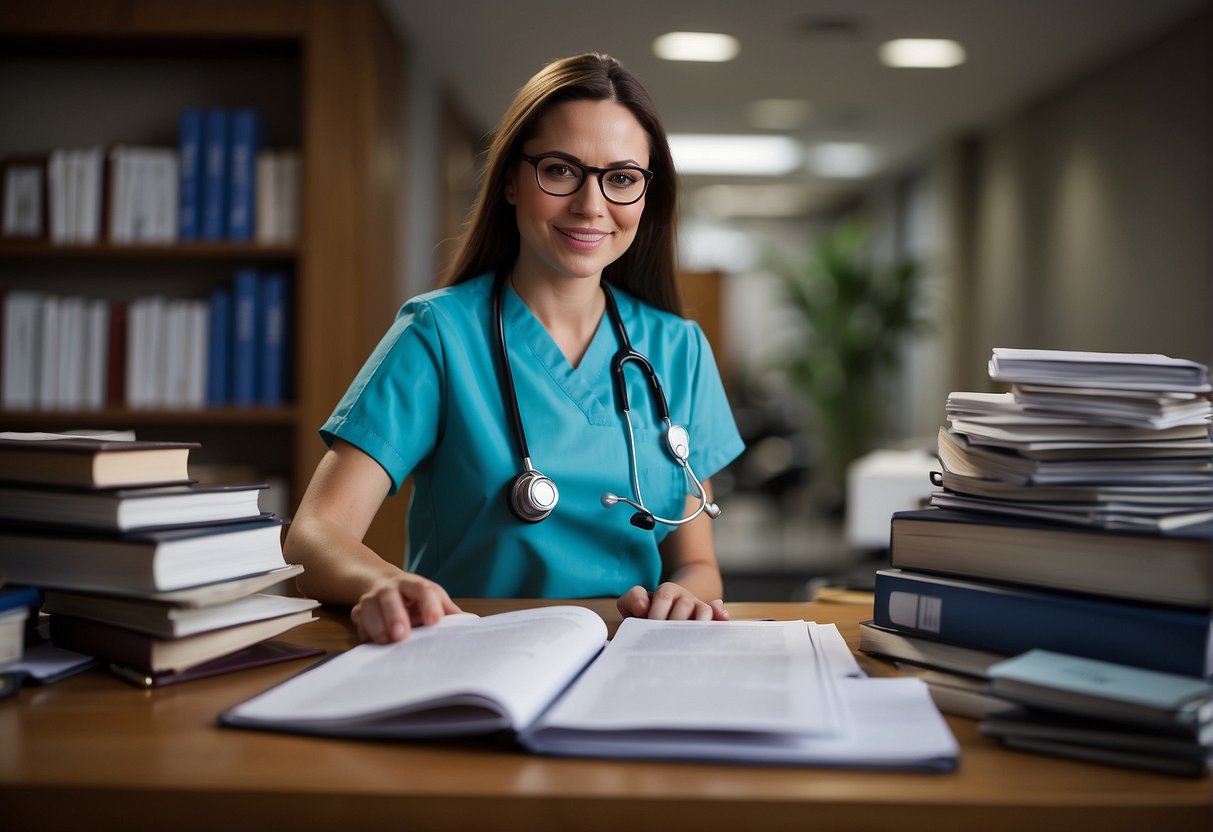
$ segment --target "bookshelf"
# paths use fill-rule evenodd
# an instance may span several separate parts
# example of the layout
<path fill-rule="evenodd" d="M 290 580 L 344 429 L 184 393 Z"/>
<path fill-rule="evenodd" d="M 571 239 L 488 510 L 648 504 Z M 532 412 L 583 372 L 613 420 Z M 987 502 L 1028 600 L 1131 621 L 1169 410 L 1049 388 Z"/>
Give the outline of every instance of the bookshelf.
<path fill-rule="evenodd" d="M 144 245 L 57 245 L 42 241 L 0 240 L 0 293 L 24 289 L 121 301 L 152 294 L 198 298 L 242 267 L 279 268 L 291 274 L 293 300 L 289 326 L 290 399 L 282 406 L 187 409 L 0 410 L 0 429 L 134 428 L 140 437 L 201 441 L 200 465 L 242 464 L 286 484 L 285 510 L 292 513 L 324 448 L 316 432 L 392 318 L 400 300 L 395 285 L 404 95 L 403 50 L 375 0 L 42 0 L 0 5 L 0 156 L 26 156 L 60 147 L 130 144 L 176 146 L 177 115 L 189 106 L 255 107 L 262 115 L 268 146 L 300 149 L 303 197 L 298 242 L 287 246 L 229 242 Z M 369 545 L 397 560 L 403 546 L 403 497 L 389 501 L 368 537 Z"/>

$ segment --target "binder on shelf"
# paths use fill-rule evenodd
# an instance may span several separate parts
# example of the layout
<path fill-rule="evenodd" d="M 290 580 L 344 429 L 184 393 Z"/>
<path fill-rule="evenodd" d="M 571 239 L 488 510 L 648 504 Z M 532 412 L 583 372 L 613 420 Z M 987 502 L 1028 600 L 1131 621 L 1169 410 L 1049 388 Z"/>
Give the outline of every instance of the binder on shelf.
<path fill-rule="evenodd" d="M 200 236 L 200 226 L 201 191 L 200 184 L 201 158 L 203 139 L 203 113 L 201 109 L 191 108 L 182 112 L 179 117 L 179 195 L 178 228 L 179 239 L 183 241 L 194 241 Z"/>
<path fill-rule="evenodd" d="M 228 113 L 219 109 L 210 109 L 204 113 L 204 153 L 202 171 L 202 209 L 200 237 L 205 240 L 219 240 L 225 238 L 226 228 L 228 149 Z"/>
<path fill-rule="evenodd" d="M 226 236 L 229 240 L 246 241 L 252 240 L 254 228 L 256 177 L 256 158 L 260 143 L 261 125 L 259 112 L 251 109 L 238 109 L 229 114 L 229 138 Z"/>
<path fill-rule="evenodd" d="M 232 294 L 233 309 L 232 324 L 231 403 L 238 406 L 250 406 L 257 403 L 258 356 L 258 316 L 260 288 L 260 279 L 256 269 L 244 268 L 238 270 L 234 276 Z"/>
<path fill-rule="evenodd" d="M 208 336 L 207 387 L 207 404 L 212 407 L 226 406 L 230 400 L 230 388 L 232 297 L 231 290 L 223 286 L 212 291 L 209 301 L 209 313 L 210 323 Z"/>
<path fill-rule="evenodd" d="M 289 312 L 289 285 L 287 275 L 281 271 L 271 271 L 263 275 L 261 297 L 263 303 L 259 328 L 259 347 L 257 351 L 259 360 L 258 399 L 263 406 L 280 406 L 286 401 L 287 348 Z"/>

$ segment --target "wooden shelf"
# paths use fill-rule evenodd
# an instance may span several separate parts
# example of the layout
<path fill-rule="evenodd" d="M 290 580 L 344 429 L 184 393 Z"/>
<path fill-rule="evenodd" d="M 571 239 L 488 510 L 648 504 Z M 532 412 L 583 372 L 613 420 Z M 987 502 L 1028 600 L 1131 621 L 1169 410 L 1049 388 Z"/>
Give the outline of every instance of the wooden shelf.
<path fill-rule="evenodd" d="M 389 325 L 401 301 L 394 287 L 400 253 L 396 244 L 402 213 L 405 77 L 403 48 L 378 0 L 40 0 L 36 3 L 0 3 L 0 62 L 32 79 L 8 105 L 80 96 L 71 106 L 36 110 L 25 134 L 8 137 L 7 152 L 24 155 L 65 147 L 129 142 L 165 145 L 176 136 L 175 116 L 182 108 L 255 106 L 265 112 L 270 142 L 300 147 L 303 178 L 299 244 L 288 247 L 226 242 L 196 242 L 167 245 L 53 245 L 47 241 L 0 240 L 0 288 L 91 295 L 125 301 L 149 293 L 197 297 L 231 276 L 232 266 L 285 267 L 293 274 L 290 328 L 293 404 L 282 408 L 229 408 L 196 410 L 0 411 L 0 429 L 133 428 L 147 435 L 206 436 L 205 449 L 222 462 L 262 464 L 290 479 L 290 501 L 296 505 L 325 449 L 316 433 Z M 366 543 L 391 559 L 403 552 L 403 500 L 392 500 L 373 525 Z"/>
<path fill-rule="evenodd" d="M 147 409 L 109 408 L 101 410 L 42 410 L 0 411 L 0 429 L 37 430 L 71 425 L 78 427 L 136 427 L 144 425 L 212 426 L 293 427 L 298 417 L 297 410 L 292 407 L 225 407 L 196 409 Z"/>
<path fill-rule="evenodd" d="M 123 260 L 171 260 L 175 259 L 196 260 L 204 259 L 226 261 L 289 261 L 298 258 L 298 247 L 291 245 L 264 245 L 223 241 L 178 243 L 161 245 L 100 243 L 87 245 L 54 244 L 46 241 L 2 240 L 0 244 L 0 258 L 65 258 Z"/>

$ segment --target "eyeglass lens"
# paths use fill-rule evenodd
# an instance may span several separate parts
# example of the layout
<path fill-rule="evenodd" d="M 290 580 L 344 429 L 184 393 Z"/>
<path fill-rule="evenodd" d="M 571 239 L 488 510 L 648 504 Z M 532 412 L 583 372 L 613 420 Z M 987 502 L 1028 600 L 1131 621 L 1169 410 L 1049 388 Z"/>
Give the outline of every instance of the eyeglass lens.
<path fill-rule="evenodd" d="M 559 157 L 544 157 L 531 161 L 535 167 L 538 184 L 544 192 L 556 196 L 570 195 L 578 190 L 589 172 L 580 165 Z M 637 201 L 645 192 L 647 185 L 646 172 L 634 167 L 619 167 L 595 173 L 604 196 L 610 201 L 621 204 L 627 204 Z"/>

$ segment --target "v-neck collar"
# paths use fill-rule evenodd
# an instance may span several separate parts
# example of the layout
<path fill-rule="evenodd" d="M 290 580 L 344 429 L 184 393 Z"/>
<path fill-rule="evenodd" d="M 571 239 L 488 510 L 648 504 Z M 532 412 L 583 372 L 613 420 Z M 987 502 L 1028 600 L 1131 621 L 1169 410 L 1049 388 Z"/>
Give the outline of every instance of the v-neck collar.
<path fill-rule="evenodd" d="M 611 361 L 620 346 L 608 313 L 604 311 L 591 342 L 577 367 L 572 365 L 543 325 L 512 287 L 507 284 L 503 306 L 503 314 L 507 341 L 512 350 L 526 348 L 557 385 L 584 414 L 591 424 L 610 425 L 615 423 L 615 407 L 610 372 Z"/>

